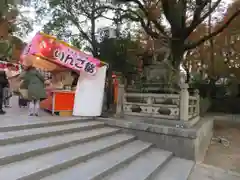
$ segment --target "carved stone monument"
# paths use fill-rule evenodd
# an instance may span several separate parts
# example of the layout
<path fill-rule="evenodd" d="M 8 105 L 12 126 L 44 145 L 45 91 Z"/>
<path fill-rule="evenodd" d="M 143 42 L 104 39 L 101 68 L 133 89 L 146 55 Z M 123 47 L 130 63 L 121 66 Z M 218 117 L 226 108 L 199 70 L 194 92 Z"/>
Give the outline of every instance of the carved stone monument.
<path fill-rule="evenodd" d="M 169 50 L 165 48 L 163 48 L 158 51 L 156 56 L 149 57 L 147 57 L 152 59 L 148 60 L 150 59 L 147 60 L 147 64 L 145 64 L 143 72 L 144 72 L 145 81 L 143 83 L 145 87 L 146 90 L 157 92 L 172 91 L 177 91 L 178 87 L 175 75 L 177 74 L 174 70 L 169 63 Z"/>

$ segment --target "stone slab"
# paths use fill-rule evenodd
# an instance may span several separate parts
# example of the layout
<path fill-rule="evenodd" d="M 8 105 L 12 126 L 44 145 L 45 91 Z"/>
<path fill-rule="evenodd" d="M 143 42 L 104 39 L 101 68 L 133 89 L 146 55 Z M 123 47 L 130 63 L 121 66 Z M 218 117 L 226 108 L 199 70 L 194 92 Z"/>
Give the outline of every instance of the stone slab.
<path fill-rule="evenodd" d="M 75 165 L 78 162 L 85 159 L 90 158 L 94 155 L 99 155 L 99 153 L 105 149 L 106 151 L 109 150 L 109 147 L 114 147 L 116 148 L 120 146 L 121 142 L 128 141 L 134 137 L 129 135 L 123 134 L 117 134 L 117 135 L 104 138 L 94 141 L 87 143 L 82 144 L 61 150 L 54 152 L 31 158 L 21 161 L 13 163 L 0 167 L 1 179 L 8 180 L 14 180 L 23 178 L 30 179 L 41 179 L 41 175 L 46 174 L 52 173 L 58 170 L 61 170 L 67 168 L 71 165 Z M 72 178 L 67 178 L 70 179 Z"/>
<path fill-rule="evenodd" d="M 229 171 L 228 171 L 215 167 L 203 164 L 198 164 L 193 168 L 192 172 L 189 177 L 189 180 L 240 180 L 240 174 L 235 172 Z"/>
<path fill-rule="evenodd" d="M 75 180 L 79 180 L 79 176 L 80 178 L 85 180 L 89 179 L 96 179 L 97 176 L 99 178 L 97 179 L 102 179 L 101 177 L 104 172 L 104 174 L 114 172 L 115 168 L 121 164 L 123 163 L 125 166 L 126 160 L 127 160 L 134 156 L 135 156 L 143 151 L 148 150 L 151 145 L 150 143 L 146 143 L 137 140 L 133 142 L 114 150 L 100 156 L 94 158 L 84 163 L 81 163 L 73 167 L 61 172 L 48 177 L 43 179 L 44 180 L 63 180 L 68 179 Z"/>
<path fill-rule="evenodd" d="M 27 122 L 23 121 L 17 122 L 10 122 L 7 124 L 3 124 L 5 123 L 0 122 L 0 132 L 16 131 L 19 130 L 29 129 L 36 128 L 47 127 L 51 126 L 64 125 L 78 123 L 82 122 L 91 121 L 91 119 L 85 119 L 77 118 L 79 119 L 74 118 L 70 118 L 68 119 L 59 119 L 52 121 L 54 120 L 43 120 Z"/>
<path fill-rule="evenodd" d="M 152 180 L 187 180 L 189 175 L 191 172 L 192 168 L 193 168 L 195 163 L 193 161 L 181 159 L 175 157 L 171 159 L 166 166 L 164 166 Z"/>
<path fill-rule="evenodd" d="M 149 151 L 142 155 L 132 162 L 104 179 L 105 180 L 122 180 L 126 179 L 139 180 L 145 180 L 150 177 L 157 171 L 167 163 L 172 156 L 172 153 L 167 151 L 163 151 L 159 149 L 155 148 L 153 148 L 149 150 Z"/>
<path fill-rule="evenodd" d="M 13 144 L 2 146 L 0 146 L 0 165 L 1 165 L 18 160 L 20 160 L 24 159 L 28 157 L 33 157 L 34 155 L 38 155 L 44 153 L 50 152 L 54 150 L 57 150 L 69 147 L 74 144 L 78 144 L 103 137 L 109 135 L 113 135 L 113 133 L 115 133 L 119 132 L 119 130 L 114 128 L 105 127 L 103 128 L 99 128 L 92 130 L 87 131 L 79 132 L 51 137 L 42 139 L 38 139 L 33 141 L 29 141 L 21 143 Z"/>
<path fill-rule="evenodd" d="M 197 132 L 196 128 L 185 128 L 170 126 L 164 125 L 152 124 L 134 121 L 120 119 L 114 118 L 97 118 L 98 120 L 103 122 L 107 124 L 107 125 L 120 127 L 130 129 L 136 130 L 140 130 L 152 133 L 164 134 L 168 135 L 184 137 L 194 139 L 197 137 Z"/>
<path fill-rule="evenodd" d="M 121 120 L 112 118 L 98 118 L 102 121 L 111 126 L 116 126 L 122 128 L 124 132 L 131 133 L 138 137 L 140 139 L 144 141 L 150 142 L 156 145 L 160 148 L 172 152 L 178 157 L 196 161 L 202 161 L 212 137 L 213 133 L 213 120 L 209 118 L 202 118 L 194 127 L 190 128 L 179 128 L 170 126 L 156 125 L 132 121 Z"/>
<path fill-rule="evenodd" d="M 49 133 L 58 131 L 62 131 L 74 129 L 79 128 L 79 129 L 83 128 L 82 129 L 94 127 L 97 127 L 104 124 L 101 122 L 93 121 L 89 121 L 91 122 L 84 122 L 71 124 L 67 124 L 50 127 L 35 128 L 31 129 L 26 129 L 17 131 L 1 132 L 0 133 L 0 141 L 1 141 L 12 138 L 18 137 L 29 136 L 38 134 Z"/>
<path fill-rule="evenodd" d="M 147 117 L 139 117 L 131 115 L 124 115 L 124 120 L 128 120 L 140 122 L 150 124 L 155 124 L 159 125 L 170 126 L 174 127 L 179 126 L 186 128 L 190 128 L 192 127 L 199 121 L 200 117 L 198 116 L 194 117 L 187 121 L 176 120 L 170 119 L 157 118 Z"/>

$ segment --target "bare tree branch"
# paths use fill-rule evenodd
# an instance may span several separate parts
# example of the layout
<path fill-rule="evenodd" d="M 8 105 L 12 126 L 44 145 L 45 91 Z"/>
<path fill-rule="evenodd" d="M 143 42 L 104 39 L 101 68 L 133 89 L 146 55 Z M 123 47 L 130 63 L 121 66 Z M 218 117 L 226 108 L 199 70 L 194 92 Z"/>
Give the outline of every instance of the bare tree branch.
<path fill-rule="evenodd" d="M 91 44 L 92 44 L 92 41 L 86 32 L 84 32 L 84 31 L 81 27 L 79 22 L 75 17 L 71 10 L 71 8 L 67 8 L 69 9 L 66 9 L 69 14 L 67 17 L 77 28 L 84 38 Z"/>
<path fill-rule="evenodd" d="M 179 4 L 181 11 L 179 12 L 181 12 L 180 16 L 181 20 L 181 26 L 182 28 L 186 28 L 186 21 L 187 7 L 187 0 L 182 0 L 178 2 L 180 3 Z"/>
<path fill-rule="evenodd" d="M 114 18 L 111 18 L 104 15 L 98 14 L 100 15 L 96 16 L 96 19 L 101 17 L 105 19 L 107 19 L 113 21 L 114 21 Z"/>
<path fill-rule="evenodd" d="M 196 28 L 194 27 L 197 21 L 198 23 L 201 17 L 201 13 L 203 10 L 211 0 L 206 0 L 204 1 L 200 0 L 196 0 L 195 3 L 195 10 L 193 14 L 193 18 L 191 24 L 188 29 L 189 29 L 188 31 L 192 32 L 191 30 Z"/>
<path fill-rule="evenodd" d="M 121 11 L 125 13 L 125 14 L 120 17 L 123 19 L 129 19 L 136 22 L 139 22 L 147 34 L 151 36 L 152 38 L 157 39 L 162 39 L 161 43 L 163 44 L 161 45 L 168 46 L 169 42 L 169 37 L 164 35 L 160 33 L 158 33 L 152 30 L 151 23 L 152 22 L 148 19 L 145 20 L 144 18 L 140 16 L 137 12 L 130 10 L 125 10 L 121 9 Z"/>
<path fill-rule="evenodd" d="M 131 2 L 133 2 L 138 5 L 139 9 L 144 13 L 146 17 L 150 17 L 148 16 L 150 15 L 146 8 L 140 1 L 141 0 L 131 0 Z M 168 36 L 165 30 L 164 26 L 161 25 L 157 20 L 153 19 L 151 20 L 150 20 L 155 26 L 163 35 Z"/>
<path fill-rule="evenodd" d="M 224 29 L 228 27 L 235 18 L 236 17 L 240 14 L 240 9 L 238 9 L 228 20 L 227 22 L 226 22 L 219 28 L 215 31 L 211 33 L 210 34 L 205 36 L 198 41 L 185 46 L 185 50 L 193 49 L 194 48 L 200 45 L 206 41 L 222 32 Z"/>
<path fill-rule="evenodd" d="M 171 29 L 175 29 L 177 31 L 178 28 L 179 30 L 179 25 L 178 27 L 179 22 L 178 21 L 179 19 L 175 17 L 175 13 L 179 10 L 177 8 L 177 4 L 176 0 L 172 0 L 170 1 L 166 0 L 162 0 L 162 4 L 163 12 L 166 18 L 171 26 Z"/>
<path fill-rule="evenodd" d="M 206 0 L 202 2 L 201 0 L 196 0 L 196 6 L 197 6 L 195 11 L 194 14 L 193 20 L 191 24 L 187 29 L 186 34 L 186 38 L 191 34 L 193 30 L 197 28 L 197 26 L 203 22 L 206 18 L 210 16 L 210 14 L 212 14 L 219 5 L 220 4 L 222 0 L 219 0 L 214 3 L 205 14 L 201 16 L 201 14 L 203 10 L 211 1 L 212 0 Z"/>

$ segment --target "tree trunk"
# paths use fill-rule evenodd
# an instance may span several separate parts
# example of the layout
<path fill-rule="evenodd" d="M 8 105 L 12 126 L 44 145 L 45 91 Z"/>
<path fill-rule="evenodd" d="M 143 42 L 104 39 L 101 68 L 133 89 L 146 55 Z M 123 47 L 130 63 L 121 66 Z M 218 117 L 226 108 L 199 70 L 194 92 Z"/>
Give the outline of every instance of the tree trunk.
<path fill-rule="evenodd" d="M 210 78 L 209 87 L 209 88 L 207 92 L 207 97 L 210 98 L 215 97 L 215 93 L 216 95 L 215 90 L 216 89 L 215 86 L 216 88 L 215 82 L 216 84 L 216 80 L 212 78 Z"/>
<path fill-rule="evenodd" d="M 114 102 L 113 87 L 112 71 L 112 68 L 110 64 L 107 71 L 107 77 L 108 85 L 106 95 L 107 93 L 107 111 L 109 111 Z"/>
<path fill-rule="evenodd" d="M 96 30 L 96 24 L 95 19 L 96 21 L 95 16 L 95 11 L 92 11 L 91 18 L 91 36 L 92 44 L 91 42 L 92 48 L 92 53 L 94 57 L 98 57 L 98 42 L 97 42 L 95 34 Z M 96 7 L 96 0 L 93 0 L 92 3 L 92 9 L 94 10 Z"/>
<path fill-rule="evenodd" d="M 212 77 L 215 77 L 215 64 L 214 60 L 215 62 L 214 57 L 215 59 L 214 54 L 214 45 L 213 38 L 211 38 L 210 40 L 209 38 L 210 48 L 210 60 L 211 64 L 210 62 L 211 67 L 211 71 L 210 73 Z M 209 15 L 208 24 L 208 34 L 210 35 L 212 32 L 212 14 Z M 210 10 L 212 5 L 212 0 L 210 0 L 209 7 Z"/>
<path fill-rule="evenodd" d="M 169 80 L 173 82 L 168 82 L 171 83 L 173 87 L 177 87 L 179 83 L 180 73 L 180 64 L 182 63 L 184 54 L 184 42 L 180 40 L 172 40 L 171 49 L 171 54 L 170 58 L 172 67 L 172 71 L 171 73 L 174 78 Z"/>
<path fill-rule="evenodd" d="M 175 70 L 179 70 L 181 62 L 182 62 L 184 53 L 185 52 L 184 47 L 184 41 L 180 40 L 172 40 L 171 47 L 171 63 L 173 67 Z"/>

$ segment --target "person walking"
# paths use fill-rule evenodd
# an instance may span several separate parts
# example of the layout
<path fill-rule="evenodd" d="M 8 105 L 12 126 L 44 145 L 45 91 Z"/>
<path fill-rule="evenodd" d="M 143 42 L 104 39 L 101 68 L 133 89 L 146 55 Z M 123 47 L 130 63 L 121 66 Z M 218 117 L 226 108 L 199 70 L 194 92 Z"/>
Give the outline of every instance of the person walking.
<path fill-rule="evenodd" d="M 8 108 L 12 107 L 10 105 L 10 99 L 12 96 L 12 92 L 10 88 L 10 83 L 9 81 L 11 81 L 11 79 L 13 76 L 14 75 L 13 72 L 15 69 L 13 68 L 15 68 L 13 64 L 9 63 L 7 63 L 7 67 L 5 68 L 5 72 L 7 79 L 8 79 L 8 84 L 3 90 L 3 98 L 4 96 L 3 105 L 6 107 L 4 108 Z"/>
<path fill-rule="evenodd" d="M 33 64 L 32 60 L 31 59 L 26 57 L 23 62 L 23 68 L 25 72 L 20 77 L 22 81 L 20 88 L 21 89 L 27 89 L 27 98 L 29 101 L 29 116 L 39 116 L 40 105 L 40 101 L 46 98 L 46 94 L 44 82 L 45 81 L 44 78 L 37 69 L 32 66 Z"/>
<path fill-rule="evenodd" d="M 7 65 L 7 69 L 6 67 L 5 71 L 8 81 L 10 94 L 12 95 L 16 92 L 18 91 L 19 87 L 19 81 L 20 81 L 18 77 L 19 77 L 20 73 L 20 72 L 13 64 L 9 63 Z"/>
<path fill-rule="evenodd" d="M 6 113 L 3 109 L 4 93 L 3 95 L 4 88 L 8 86 L 8 82 L 6 74 L 4 70 L 5 69 L 0 69 L 0 115 L 4 115 Z"/>
<path fill-rule="evenodd" d="M 7 86 L 3 88 L 3 104 L 5 108 L 10 108 L 11 107 L 10 104 L 10 99 L 12 95 L 9 87 L 9 83 Z"/>

